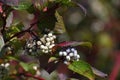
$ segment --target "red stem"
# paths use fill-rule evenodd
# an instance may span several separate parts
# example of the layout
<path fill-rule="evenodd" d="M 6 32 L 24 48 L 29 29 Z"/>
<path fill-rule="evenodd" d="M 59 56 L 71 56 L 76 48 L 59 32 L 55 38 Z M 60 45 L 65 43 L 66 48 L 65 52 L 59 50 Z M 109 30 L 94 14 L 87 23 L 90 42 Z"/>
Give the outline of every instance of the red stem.
<path fill-rule="evenodd" d="M 29 77 L 36 78 L 34 79 L 41 80 L 45 80 L 43 78 L 36 76 L 31 75 L 33 74 L 27 73 L 23 73 L 24 76 Z"/>

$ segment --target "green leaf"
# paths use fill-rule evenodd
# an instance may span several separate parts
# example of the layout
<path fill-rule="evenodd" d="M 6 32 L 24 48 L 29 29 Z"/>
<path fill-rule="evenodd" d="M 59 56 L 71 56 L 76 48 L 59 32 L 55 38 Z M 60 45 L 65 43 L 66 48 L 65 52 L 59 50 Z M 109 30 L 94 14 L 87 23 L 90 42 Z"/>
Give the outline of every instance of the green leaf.
<path fill-rule="evenodd" d="M 95 80 L 95 76 L 92 70 L 90 65 L 87 63 L 81 60 L 79 61 L 75 61 L 68 66 L 69 69 L 75 72 L 88 78 L 91 80 Z"/>
<path fill-rule="evenodd" d="M 24 0 L 26 1 L 22 1 L 16 6 L 14 6 L 12 7 L 16 10 L 25 10 L 29 8 L 32 4 L 31 2 L 27 0 L 28 1 Z"/>
<path fill-rule="evenodd" d="M 77 45 L 81 46 L 85 46 L 91 48 L 92 48 L 92 44 L 89 42 L 78 42 Z"/>
<path fill-rule="evenodd" d="M 6 57 L 10 60 L 20 61 L 15 57 L 9 56 Z"/>
<path fill-rule="evenodd" d="M 48 61 L 48 63 L 52 62 L 57 60 L 57 58 L 55 57 L 50 57 Z"/>
<path fill-rule="evenodd" d="M 25 71 L 29 71 L 30 73 L 35 74 L 35 69 L 34 71 L 33 66 L 37 65 L 34 63 L 28 63 L 20 62 L 20 64 L 23 68 Z"/>
<path fill-rule="evenodd" d="M 60 16 L 60 14 L 56 11 L 55 15 L 57 20 L 56 24 L 55 25 L 55 31 L 58 33 L 65 33 L 66 31 L 65 27 L 62 16 Z"/>
<path fill-rule="evenodd" d="M 29 70 L 29 65 L 27 63 L 21 62 L 20 63 L 20 64 L 26 72 L 27 71 Z"/>

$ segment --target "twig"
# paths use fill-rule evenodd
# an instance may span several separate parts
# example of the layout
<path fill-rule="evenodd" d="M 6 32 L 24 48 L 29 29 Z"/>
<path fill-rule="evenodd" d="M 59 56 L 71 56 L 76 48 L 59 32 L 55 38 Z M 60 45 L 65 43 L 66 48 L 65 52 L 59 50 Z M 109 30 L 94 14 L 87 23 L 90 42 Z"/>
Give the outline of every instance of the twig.
<path fill-rule="evenodd" d="M 15 34 L 11 37 L 10 38 L 5 40 L 5 43 L 9 41 L 15 37 L 25 33 L 28 32 L 30 32 L 31 29 L 37 22 L 33 23 L 31 25 L 28 29 L 22 31 Z"/>
<path fill-rule="evenodd" d="M 21 74 L 24 75 L 26 77 L 31 77 L 38 80 L 45 80 L 43 78 L 36 76 L 33 75 L 29 73 L 25 73 Z"/>
<path fill-rule="evenodd" d="M 1 19 L 2 17 L 3 25 L 1 31 L 1 32 L 3 36 L 4 41 L 5 39 L 4 33 L 7 31 L 5 31 L 6 25 L 6 20 L 9 14 L 13 9 L 9 6 L 4 4 L 3 6 L 2 4 L 2 8 L 4 8 L 3 12 L 0 14 Z M 9 8 L 9 9 L 8 10 L 8 8 Z"/>

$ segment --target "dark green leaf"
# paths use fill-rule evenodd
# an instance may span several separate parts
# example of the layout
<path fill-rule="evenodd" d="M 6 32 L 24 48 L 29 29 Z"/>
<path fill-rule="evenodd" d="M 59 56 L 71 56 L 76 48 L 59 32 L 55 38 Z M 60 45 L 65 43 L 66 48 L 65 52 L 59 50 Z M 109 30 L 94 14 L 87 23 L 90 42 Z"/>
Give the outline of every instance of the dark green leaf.
<path fill-rule="evenodd" d="M 79 61 L 75 61 L 68 66 L 69 69 L 75 72 L 88 78 L 91 80 L 94 80 L 95 79 L 95 75 L 94 75 L 90 65 L 87 63 L 81 60 Z"/>
<path fill-rule="evenodd" d="M 48 4 L 53 6 L 50 6 L 46 12 L 42 12 L 39 14 L 39 18 L 38 25 L 39 30 L 44 31 L 46 28 L 52 30 L 54 29 L 56 20 L 55 13 L 55 12 L 58 7 L 58 5 L 56 4 Z"/>

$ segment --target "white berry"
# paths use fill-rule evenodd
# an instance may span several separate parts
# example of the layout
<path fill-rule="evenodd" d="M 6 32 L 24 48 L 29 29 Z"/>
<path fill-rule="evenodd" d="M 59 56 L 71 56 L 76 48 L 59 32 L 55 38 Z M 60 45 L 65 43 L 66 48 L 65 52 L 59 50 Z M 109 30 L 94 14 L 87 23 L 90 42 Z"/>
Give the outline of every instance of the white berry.
<path fill-rule="evenodd" d="M 43 49 L 48 49 L 47 45 L 46 47 L 45 45 Z"/>
<path fill-rule="evenodd" d="M 45 46 L 43 45 L 40 46 L 43 50 Z"/>
<path fill-rule="evenodd" d="M 50 51 L 46 50 L 45 49 L 44 53 L 48 53 Z"/>
<path fill-rule="evenodd" d="M 41 45 L 42 44 L 41 41 L 37 41 L 37 45 Z"/>
<path fill-rule="evenodd" d="M 50 37 L 54 34 L 51 33 L 49 33 L 48 36 Z"/>
<path fill-rule="evenodd" d="M 27 47 L 30 48 L 32 47 L 32 44 L 27 44 Z"/>
<path fill-rule="evenodd" d="M 33 69 L 36 70 L 37 70 L 37 66 L 33 66 Z"/>
<path fill-rule="evenodd" d="M 66 56 L 67 54 L 67 52 L 63 52 L 63 56 Z"/>
<path fill-rule="evenodd" d="M 66 56 L 66 58 L 69 62 L 70 60 L 70 56 Z"/>
<path fill-rule="evenodd" d="M 7 68 L 10 64 L 8 63 L 7 62 L 4 66 Z"/>
<path fill-rule="evenodd" d="M 64 64 L 68 64 L 68 62 L 66 61 L 64 61 Z"/>
<path fill-rule="evenodd" d="M 77 54 L 78 53 L 77 50 L 73 50 L 75 51 L 73 52 Z"/>
<path fill-rule="evenodd" d="M 56 42 L 54 41 L 50 42 L 53 44 Z"/>
<path fill-rule="evenodd" d="M 29 49 L 29 52 L 32 52 L 32 49 Z"/>
<path fill-rule="evenodd" d="M 53 38 L 56 39 L 56 36 L 54 34 Z"/>
<path fill-rule="evenodd" d="M 77 55 L 77 59 L 81 58 L 80 57 L 80 55 Z"/>
<path fill-rule="evenodd" d="M 42 37 L 45 38 L 47 35 L 46 34 Z"/>
<path fill-rule="evenodd" d="M 62 56 L 63 54 L 63 52 L 59 52 L 59 56 Z"/>
<path fill-rule="evenodd" d="M 6 65 L 2 64 L 0 65 L 4 67 Z"/>
<path fill-rule="evenodd" d="M 44 53 L 45 51 L 43 48 L 42 52 Z"/>
<path fill-rule="evenodd" d="M 70 51 L 70 49 L 67 49 L 66 52 L 69 53 Z"/>
<path fill-rule="evenodd" d="M 71 48 L 71 51 L 75 51 L 75 49 L 73 48 Z"/>
<path fill-rule="evenodd" d="M 71 56 L 75 55 L 73 53 L 69 53 L 69 56 L 73 57 Z"/>
<path fill-rule="evenodd" d="M 50 41 L 53 41 L 55 39 L 52 37 L 50 37 Z"/>
<path fill-rule="evenodd" d="M 50 38 L 46 38 L 46 42 L 47 40 L 48 42 L 52 40 Z"/>
<path fill-rule="evenodd" d="M 48 42 L 47 41 L 46 46 L 49 46 L 50 44 L 50 42 Z"/>

